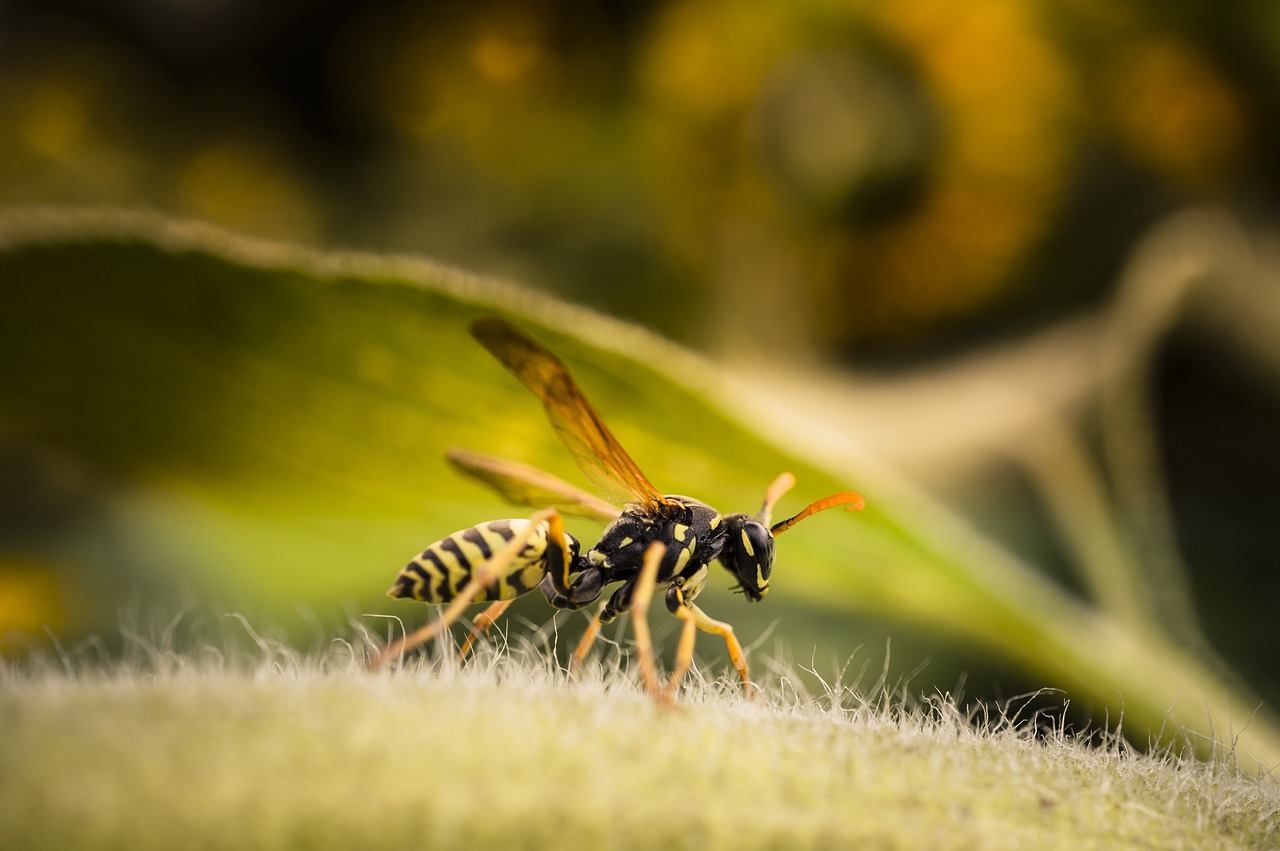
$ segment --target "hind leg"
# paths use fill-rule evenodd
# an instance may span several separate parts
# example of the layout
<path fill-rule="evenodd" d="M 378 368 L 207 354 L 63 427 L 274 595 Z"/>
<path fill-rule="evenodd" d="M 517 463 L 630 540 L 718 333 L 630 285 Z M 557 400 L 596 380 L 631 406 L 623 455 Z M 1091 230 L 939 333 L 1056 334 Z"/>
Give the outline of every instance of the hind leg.
<path fill-rule="evenodd" d="M 564 558 L 568 557 L 563 528 L 559 513 L 554 509 L 547 509 L 534 514 L 525 528 L 487 561 L 476 568 L 471 578 L 435 620 L 390 644 L 367 664 L 370 669 L 375 669 L 432 639 L 459 619 L 465 609 L 483 589 L 499 580 L 542 523 L 547 522 L 550 527 L 548 537 L 558 543 Z M 481 617 L 492 612 L 492 606 Z"/>
<path fill-rule="evenodd" d="M 602 624 L 601 614 L 607 604 L 602 604 L 601 608 L 591 619 L 588 626 L 570 659 L 570 675 L 575 676 L 600 633 Z"/>
<path fill-rule="evenodd" d="M 514 603 L 514 599 L 496 601 L 491 604 L 474 619 L 472 627 L 468 635 L 458 653 L 459 661 L 465 659 L 477 639 L 488 631 L 502 614 Z"/>

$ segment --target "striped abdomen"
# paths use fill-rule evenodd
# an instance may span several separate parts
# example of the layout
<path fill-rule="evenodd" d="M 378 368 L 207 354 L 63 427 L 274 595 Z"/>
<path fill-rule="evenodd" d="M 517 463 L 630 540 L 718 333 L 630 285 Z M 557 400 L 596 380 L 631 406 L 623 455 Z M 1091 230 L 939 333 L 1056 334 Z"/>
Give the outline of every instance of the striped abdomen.
<path fill-rule="evenodd" d="M 410 562 L 399 574 L 388 595 L 397 598 L 407 598 L 433 603 L 444 603 L 453 600 L 477 570 L 529 525 L 526 519 L 490 521 L 456 532 L 433 544 Z M 547 525 L 541 522 L 517 557 L 501 571 L 496 583 L 480 590 L 473 601 L 478 602 L 515 598 L 537 587 L 546 573 Z"/>

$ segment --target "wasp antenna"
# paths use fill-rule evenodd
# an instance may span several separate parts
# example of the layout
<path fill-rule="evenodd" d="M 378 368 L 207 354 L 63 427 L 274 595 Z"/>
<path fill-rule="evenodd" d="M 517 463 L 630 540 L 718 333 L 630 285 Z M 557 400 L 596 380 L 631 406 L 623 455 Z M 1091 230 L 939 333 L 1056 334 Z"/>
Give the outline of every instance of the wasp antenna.
<path fill-rule="evenodd" d="M 790 472 L 782 472 L 767 489 L 763 504 L 757 518 L 763 525 L 769 525 L 773 508 L 783 495 L 795 485 L 795 477 Z"/>
<path fill-rule="evenodd" d="M 796 515 L 771 527 L 770 531 L 775 537 L 813 514 L 841 505 L 847 505 L 847 510 L 854 511 L 862 509 L 865 504 L 865 499 L 859 494 L 852 492 L 841 492 L 816 501 L 812 503 Z"/>

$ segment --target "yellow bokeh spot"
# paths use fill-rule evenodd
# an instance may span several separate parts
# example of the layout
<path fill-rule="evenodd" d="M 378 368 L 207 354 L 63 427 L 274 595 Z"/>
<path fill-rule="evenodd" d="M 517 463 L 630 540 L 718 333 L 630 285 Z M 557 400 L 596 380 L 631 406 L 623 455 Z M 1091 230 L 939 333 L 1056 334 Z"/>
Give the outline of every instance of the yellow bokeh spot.
<path fill-rule="evenodd" d="M 486 20 L 472 43 L 471 54 L 472 63 L 482 76 L 496 83 L 507 84 L 512 83 L 528 75 L 543 59 L 544 53 L 529 18 L 505 16 L 496 20 Z"/>
<path fill-rule="evenodd" d="M 8 649 L 14 636 L 39 634 L 44 629 L 59 630 L 63 624 L 64 615 L 58 579 L 53 569 L 46 565 L 12 558 L 0 558 L 0 650 Z"/>
<path fill-rule="evenodd" d="M 1002 294 L 1020 258 L 1049 227 L 1063 193 L 1071 155 L 1069 104 L 1076 102 L 1076 80 L 1028 6 L 1006 0 L 975 0 L 962 6 L 931 0 L 909 0 L 880 7 L 872 14 L 882 28 L 909 49 L 946 128 L 932 189 L 910 216 L 868 233 L 844 237 L 854 243 L 838 249 L 845 259 L 836 265 L 840 277 L 822 301 L 819 319 L 832 337 L 848 336 L 848 317 L 864 311 L 869 319 L 856 322 L 858 333 L 907 334 L 977 312 Z"/>
<path fill-rule="evenodd" d="M 53 159 L 66 160 L 72 159 L 83 144 L 87 132 L 88 118 L 84 104 L 79 97 L 65 86 L 55 83 L 47 83 L 40 86 L 31 98 L 21 125 L 24 140 L 29 148 L 39 155 Z"/>
<path fill-rule="evenodd" d="M 1111 70 L 1106 88 L 1110 95 L 1110 114 L 1125 145 L 1134 156 L 1173 180 L 1198 188 L 1208 188 L 1228 177 L 1240 158 L 1246 135 L 1244 109 L 1234 93 L 1216 71 L 1186 44 L 1169 40 L 1149 40 L 1128 50 Z"/>
<path fill-rule="evenodd" d="M 288 238 L 311 238 L 317 229 L 311 200 L 303 187 L 291 174 L 287 164 L 274 161 L 253 145 L 225 141 L 212 143 L 196 153 L 179 174 L 177 187 L 180 207 L 185 213 L 256 233 Z"/>
<path fill-rule="evenodd" d="M 644 130 L 670 206 L 664 219 L 671 248 L 721 275 L 725 228 L 758 229 L 787 257 L 777 265 L 811 293 L 805 319 L 830 340 L 906 337 L 984 309 L 1009 288 L 1021 263 L 1054 222 L 1070 175 L 1079 81 L 1032 6 L 1012 0 L 972 0 L 964 5 L 934 0 L 903 0 L 890 4 L 814 0 L 796 5 L 691 0 L 668 7 L 658 19 L 640 76 L 650 109 Z M 882 55 L 904 57 L 902 77 L 918 86 L 937 129 L 937 147 L 920 169 L 918 195 L 875 223 L 851 217 L 815 225 L 797 216 L 769 177 L 767 158 L 759 153 L 757 128 L 765 122 L 760 109 L 780 75 L 805 56 L 868 57 L 873 64 Z M 857 137 L 848 127 L 816 123 L 833 151 L 849 152 Z M 764 305 L 768 299 L 737 277 L 724 283 L 737 299 Z M 757 289 L 771 286 L 762 276 Z"/>
<path fill-rule="evenodd" d="M 763 78 L 793 44 L 793 36 L 788 32 L 786 7 L 755 3 L 745 12 L 737 3 L 713 2 L 676 4 L 665 11 L 654 35 L 641 72 L 653 97 L 665 108 L 706 120 L 728 111 L 747 109 L 756 98 Z"/>

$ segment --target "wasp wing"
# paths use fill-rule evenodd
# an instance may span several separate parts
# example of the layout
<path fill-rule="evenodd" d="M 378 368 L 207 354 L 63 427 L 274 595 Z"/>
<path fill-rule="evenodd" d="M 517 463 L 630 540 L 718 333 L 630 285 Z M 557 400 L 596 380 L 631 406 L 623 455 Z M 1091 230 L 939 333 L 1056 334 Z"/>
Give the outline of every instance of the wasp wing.
<path fill-rule="evenodd" d="M 555 508 L 563 513 L 608 523 L 616 519 L 621 513 L 617 507 L 560 479 L 554 475 L 525 464 L 455 447 L 448 450 L 446 460 L 458 471 L 487 485 L 496 491 L 511 504 L 535 508 Z"/>
<path fill-rule="evenodd" d="M 471 334 L 541 400 L 553 427 L 589 479 L 611 497 L 622 497 L 624 501 L 638 501 L 643 507 L 656 511 L 671 504 L 654 487 L 614 437 L 562 363 L 544 347 L 507 322 L 496 318 L 485 318 L 473 322 Z"/>

